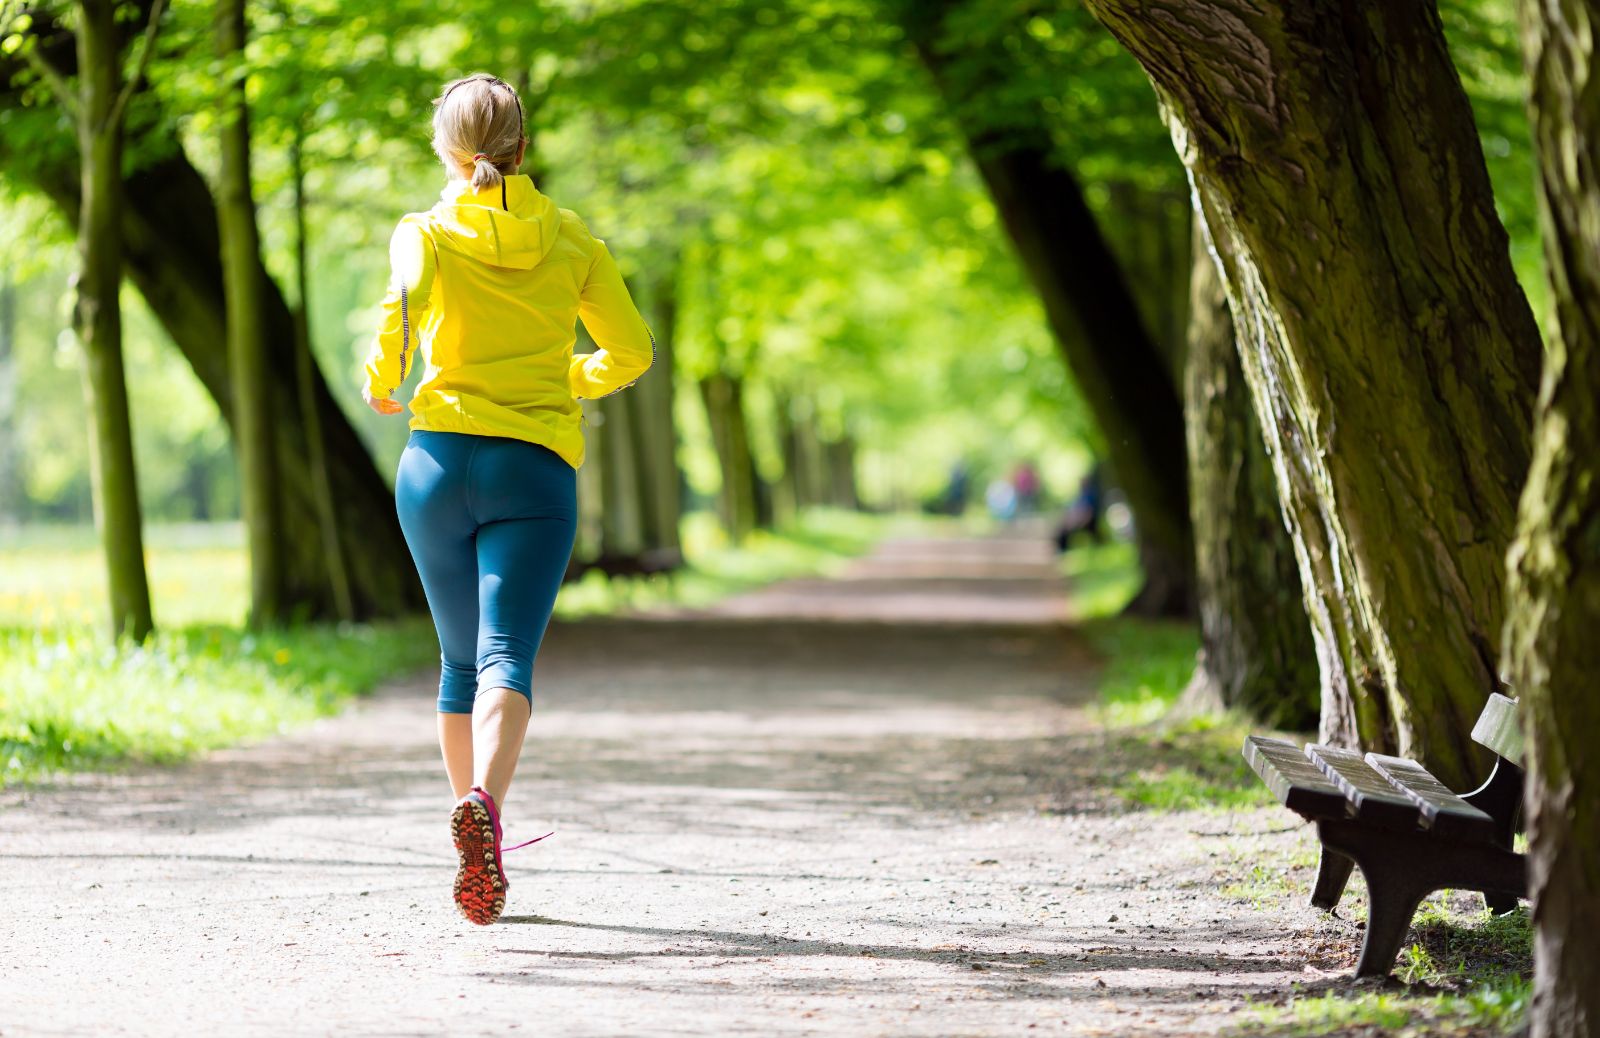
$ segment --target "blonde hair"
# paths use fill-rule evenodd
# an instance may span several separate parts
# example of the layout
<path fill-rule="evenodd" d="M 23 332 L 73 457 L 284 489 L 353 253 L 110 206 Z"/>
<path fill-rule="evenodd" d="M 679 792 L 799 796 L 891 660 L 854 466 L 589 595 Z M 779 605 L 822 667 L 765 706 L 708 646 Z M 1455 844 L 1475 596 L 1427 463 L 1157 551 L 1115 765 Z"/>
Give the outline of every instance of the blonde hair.
<path fill-rule="evenodd" d="M 505 81 L 486 73 L 475 73 L 446 85 L 442 95 L 434 101 L 433 148 L 447 168 L 469 180 L 474 191 L 501 185 L 505 176 L 514 171 L 518 150 L 524 141 L 522 108 L 515 90 Z"/>

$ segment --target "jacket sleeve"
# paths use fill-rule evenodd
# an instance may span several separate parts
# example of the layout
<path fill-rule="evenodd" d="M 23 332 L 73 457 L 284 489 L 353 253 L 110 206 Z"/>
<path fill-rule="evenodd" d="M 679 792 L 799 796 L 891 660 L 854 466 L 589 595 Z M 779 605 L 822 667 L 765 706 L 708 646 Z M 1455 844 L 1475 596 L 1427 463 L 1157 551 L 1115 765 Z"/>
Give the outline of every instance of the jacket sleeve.
<path fill-rule="evenodd" d="M 569 384 L 574 398 L 592 399 L 608 395 L 633 384 L 652 364 L 654 357 L 654 339 L 633 302 L 614 260 L 603 242 L 595 241 L 597 249 L 581 292 L 579 314 L 581 320 L 599 348 L 594 353 L 574 355 L 569 370 Z"/>
<path fill-rule="evenodd" d="M 437 264 L 432 244 L 418 224 L 408 217 L 396 228 L 390 243 L 391 278 L 388 291 L 383 301 L 379 325 L 364 368 L 368 392 L 375 398 L 387 398 L 400 388 L 418 350 L 418 328 L 430 305 Z"/>

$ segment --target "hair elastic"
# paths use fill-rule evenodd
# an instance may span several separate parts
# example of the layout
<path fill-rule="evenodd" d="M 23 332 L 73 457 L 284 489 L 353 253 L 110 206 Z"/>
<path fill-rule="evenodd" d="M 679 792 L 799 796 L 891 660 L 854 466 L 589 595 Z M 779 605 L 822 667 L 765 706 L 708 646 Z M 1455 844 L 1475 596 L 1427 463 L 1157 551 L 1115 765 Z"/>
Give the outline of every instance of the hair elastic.
<path fill-rule="evenodd" d="M 488 156 L 484 153 L 475 153 L 472 160 L 475 164 L 478 161 L 488 159 Z"/>

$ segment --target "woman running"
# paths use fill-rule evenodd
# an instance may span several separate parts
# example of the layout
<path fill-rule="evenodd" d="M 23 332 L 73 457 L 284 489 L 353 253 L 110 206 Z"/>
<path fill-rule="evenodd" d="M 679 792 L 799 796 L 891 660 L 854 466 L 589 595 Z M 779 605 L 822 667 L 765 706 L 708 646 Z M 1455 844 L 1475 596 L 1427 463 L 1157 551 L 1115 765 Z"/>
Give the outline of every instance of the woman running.
<path fill-rule="evenodd" d="M 363 399 L 380 415 L 398 414 L 403 405 L 392 397 L 403 382 L 417 345 L 425 368 L 411 402 L 410 435 L 397 469 L 396 500 L 400 523 L 425 591 L 442 649 L 437 729 L 445 767 L 456 801 L 449 824 L 460 861 L 453 898 L 466 919 L 484 926 L 497 920 L 505 904 L 501 811 L 520 753 L 531 712 L 533 665 L 573 548 L 576 524 L 575 473 L 584 455 L 580 404 L 630 386 L 653 361 L 654 344 L 607 249 L 572 212 L 556 208 L 519 169 L 527 143 L 520 100 L 507 82 L 481 72 L 450 84 L 436 101 L 432 142 L 450 180 L 431 210 L 403 216 L 390 242 L 392 278 L 375 344 L 367 361 Z M 578 318 L 600 348 L 590 355 L 573 355 Z"/>

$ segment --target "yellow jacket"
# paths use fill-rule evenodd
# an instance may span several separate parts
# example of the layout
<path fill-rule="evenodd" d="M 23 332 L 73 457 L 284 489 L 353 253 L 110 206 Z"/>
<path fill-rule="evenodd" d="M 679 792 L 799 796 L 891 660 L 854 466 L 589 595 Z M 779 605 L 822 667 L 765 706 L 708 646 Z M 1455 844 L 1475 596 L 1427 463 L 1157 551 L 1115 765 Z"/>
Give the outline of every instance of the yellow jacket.
<path fill-rule="evenodd" d="M 380 399 L 398 390 L 419 348 L 426 369 L 410 403 L 412 429 L 469 433 L 526 440 L 548 446 L 576 469 L 585 456 L 578 399 L 597 398 L 631 385 L 653 361 L 654 340 L 640 316 L 607 249 L 570 210 L 560 210 L 523 175 L 506 177 L 503 188 L 474 192 L 466 181 L 452 180 L 433 209 L 403 217 L 390 242 L 392 277 L 377 335 L 365 367 L 369 393 Z M 576 320 L 580 318 L 599 348 L 594 354 L 573 354 Z"/>

